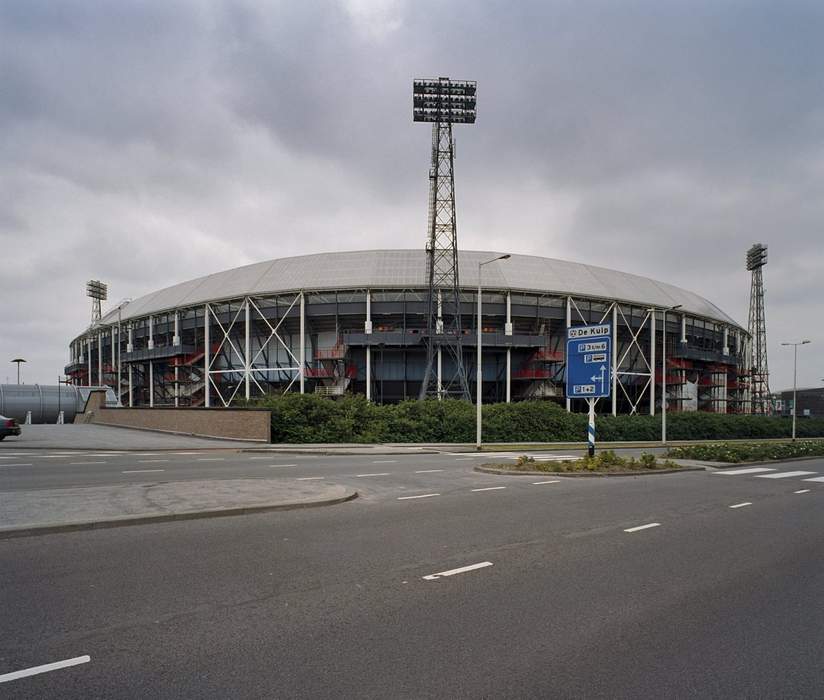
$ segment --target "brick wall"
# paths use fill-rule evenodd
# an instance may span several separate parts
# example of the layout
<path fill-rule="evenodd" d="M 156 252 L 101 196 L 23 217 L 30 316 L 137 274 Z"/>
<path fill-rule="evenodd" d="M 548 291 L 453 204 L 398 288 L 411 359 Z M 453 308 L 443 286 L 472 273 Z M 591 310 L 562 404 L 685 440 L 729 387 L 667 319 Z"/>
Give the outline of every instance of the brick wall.
<path fill-rule="evenodd" d="M 75 423 L 86 423 L 151 430 L 197 436 L 252 441 L 270 442 L 271 412 L 264 409 L 194 408 L 104 408 L 96 394 L 104 396 L 103 392 L 92 392 L 83 414 L 78 414 L 75 419 Z"/>

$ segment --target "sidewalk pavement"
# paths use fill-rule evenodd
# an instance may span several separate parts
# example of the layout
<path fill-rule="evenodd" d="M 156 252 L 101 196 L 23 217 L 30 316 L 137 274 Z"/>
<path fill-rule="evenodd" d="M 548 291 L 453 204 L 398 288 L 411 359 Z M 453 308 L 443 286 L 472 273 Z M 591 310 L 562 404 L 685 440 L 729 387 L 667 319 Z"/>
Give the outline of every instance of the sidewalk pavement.
<path fill-rule="evenodd" d="M 213 517 L 338 504 L 357 497 L 357 492 L 341 485 L 328 485 L 281 479 L 233 479 L 153 483 L 6 492 L 0 492 L 0 539 L 23 536 L 176 520 Z"/>
<path fill-rule="evenodd" d="M 5 450 L 13 451 L 23 449 L 88 450 L 134 450 L 138 451 L 153 450 L 204 449 L 241 449 L 247 447 L 261 446 L 256 442 L 215 439 L 119 427 L 88 424 L 36 424 L 21 426 L 22 432 L 21 437 L 9 437 L 0 443 L 0 454 Z"/>

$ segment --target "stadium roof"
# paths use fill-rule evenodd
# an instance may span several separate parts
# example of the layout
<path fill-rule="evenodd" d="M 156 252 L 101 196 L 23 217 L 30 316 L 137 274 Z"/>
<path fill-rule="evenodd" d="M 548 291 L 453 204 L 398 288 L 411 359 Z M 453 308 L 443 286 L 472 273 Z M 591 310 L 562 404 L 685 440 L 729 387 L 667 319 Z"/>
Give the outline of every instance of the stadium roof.
<path fill-rule="evenodd" d="M 324 253 L 271 260 L 231 269 L 198 278 L 147 294 L 128 303 L 122 310 L 123 320 L 201 304 L 212 301 L 303 290 L 416 288 L 427 287 L 425 250 L 378 250 Z M 667 307 L 681 304 L 685 313 L 737 326 L 736 322 L 711 302 L 694 293 L 669 284 L 636 275 L 584 264 L 543 257 L 512 254 L 511 259 L 484 266 L 483 281 L 485 289 L 537 292 L 629 302 L 646 306 Z M 459 270 L 461 287 L 468 288 L 478 287 L 478 263 L 495 257 L 501 253 L 477 251 L 461 251 Z M 103 325 L 117 321 L 117 311 L 109 311 L 102 320 Z"/>

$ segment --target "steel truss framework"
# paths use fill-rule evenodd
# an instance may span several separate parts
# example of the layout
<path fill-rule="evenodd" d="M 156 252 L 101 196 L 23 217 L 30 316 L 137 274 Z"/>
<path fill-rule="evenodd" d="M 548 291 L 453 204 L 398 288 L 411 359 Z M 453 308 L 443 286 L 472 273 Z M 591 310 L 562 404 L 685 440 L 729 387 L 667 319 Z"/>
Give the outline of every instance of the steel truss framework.
<path fill-rule="evenodd" d="M 365 393 L 370 400 L 398 400 L 418 395 L 426 359 L 427 290 L 423 288 L 322 290 L 238 297 L 127 320 L 118 333 L 118 323 L 94 327 L 71 343 L 71 364 L 66 367 L 78 384 L 120 385 L 123 404 L 158 406 L 228 405 L 271 392 L 306 390 L 330 396 L 350 391 Z M 576 296 L 488 289 L 484 293 L 484 395 L 487 400 L 562 399 L 564 337 L 568 326 L 611 322 L 614 328 L 611 412 L 634 413 L 657 411 L 656 390 L 660 383 L 660 348 L 667 341 L 668 400 L 675 411 L 692 401 L 702 410 L 741 412 L 746 404 L 734 379 L 747 366 L 748 338 L 738 328 L 706 320 L 678 315 L 668 316 L 668 341 L 660 327 L 660 315 L 636 303 Z M 461 291 L 462 317 L 474 324 L 475 293 Z M 436 378 L 454 371 L 450 360 L 435 370 Z M 469 345 L 477 329 L 463 328 Z M 685 385 L 692 384 L 695 395 L 685 393 Z M 578 411 L 577 399 L 567 404 Z M 682 341 L 677 342 L 680 323 Z"/>
<path fill-rule="evenodd" d="M 769 414 L 771 409 L 767 352 L 765 308 L 765 295 L 762 271 L 767 259 L 767 247 L 761 244 L 756 244 L 749 249 L 747 257 L 747 269 L 752 271 L 748 320 L 748 330 L 751 341 L 750 373 L 751 385 L 750 390 L 751 412 L 761 414 Z"/>

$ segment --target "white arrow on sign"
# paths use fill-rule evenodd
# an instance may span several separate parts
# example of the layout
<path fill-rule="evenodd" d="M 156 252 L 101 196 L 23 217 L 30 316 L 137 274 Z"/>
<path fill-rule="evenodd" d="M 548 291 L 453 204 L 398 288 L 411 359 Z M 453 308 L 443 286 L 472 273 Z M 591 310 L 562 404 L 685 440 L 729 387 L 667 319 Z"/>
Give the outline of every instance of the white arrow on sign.
<path fill-rule="evenodd" d="M 600 370 L 600 376 L 596 375 L 591 377 L 591 381 L 596 382 L 600 382 L 601 390 L 600 394 L 603 393 L 605 380 L 604 377 L 606 370 L 605 365 L 601 365 Z"/>

